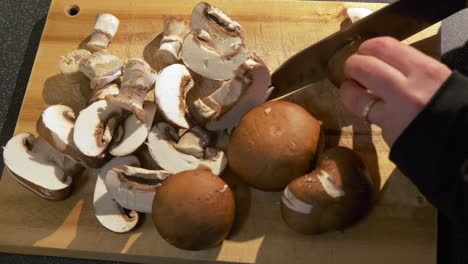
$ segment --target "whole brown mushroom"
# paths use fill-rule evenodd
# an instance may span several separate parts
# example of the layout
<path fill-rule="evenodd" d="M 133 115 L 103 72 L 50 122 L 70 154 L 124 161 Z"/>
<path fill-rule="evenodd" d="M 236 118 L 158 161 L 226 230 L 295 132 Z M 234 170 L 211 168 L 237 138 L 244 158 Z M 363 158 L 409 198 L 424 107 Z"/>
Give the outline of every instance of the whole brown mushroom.
<path fill-rule="evenodd" d="M 342 147 L 334 147 L 324 152 L 319 158 L 319 163 L 316 170 L 291 182 L 284 191 L 282 197 L 281 210 L 282 218 L 293 230 L 305 234 L 314 234 L 343 229 L 355 223 L 367 213 L 371 206 L 373 199 L 373 183 L 367 171 L 363 162 L 357 154 L 350 149 Z"/>
<path fill-rule="evenodd" d="M 229 166 L 244 181 L 255 188 L 266 191 L 279 191 L 286 187 L 292 180 L 310 171 L 312 162 L 316 153 L 319 139 L 321 123 L 299 105 L 284 101 L 271 101 L 255 107 L 243 117 L 231 137 L 227 152 Z"/>
<path fill-rule="evenodd" d="M 234 221 L 235 211 L 235 203 L 233 194 L 227 184 L 220 178 L 212 173 L 208 170 L 198 169 L 200 170 L 191 170 L 178 173 L 170 177 L 161 185 L 156 193 L 154 200 L 152 213 L 153 221 L 160 235 L 169 243 L 178 248 L 188 250 L 199 250 L 212 247 L 221 243 L 229 233 Z"/>

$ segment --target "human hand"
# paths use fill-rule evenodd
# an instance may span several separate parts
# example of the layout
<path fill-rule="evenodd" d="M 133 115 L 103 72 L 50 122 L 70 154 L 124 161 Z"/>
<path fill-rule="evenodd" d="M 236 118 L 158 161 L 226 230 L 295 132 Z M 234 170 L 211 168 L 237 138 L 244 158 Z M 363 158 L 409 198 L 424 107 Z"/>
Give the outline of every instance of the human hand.
<path fill-rule="evenodd" d="M 386 142 L 391 146 L 400 135 L 416 116 L 421 112 L 432 97 L 450 75 L 451 71 L 448 67 L 414 48 L 403 44 L 395 39 L 387 37 L 380 37 L 364 41 L 355 54 L 347 59 L 344 66 L 345 81 L 340 86 L 340 96 L 343 103 L 351 112 L 365 117 L 368 121 L 381 127 L 383 136 Z M 367 117 L 364 109 L 368 108 Z"/>

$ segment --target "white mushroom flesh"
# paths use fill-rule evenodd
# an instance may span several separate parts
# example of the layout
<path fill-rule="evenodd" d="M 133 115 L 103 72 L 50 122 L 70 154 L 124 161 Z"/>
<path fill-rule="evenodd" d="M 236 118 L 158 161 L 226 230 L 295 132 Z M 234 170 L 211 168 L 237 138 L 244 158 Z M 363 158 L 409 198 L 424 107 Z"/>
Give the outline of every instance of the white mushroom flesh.
<path fill-rule="evenodd" d="M 163 69 L 160 73 L 157 80 L 155 91 L 155 100 L 165 118 L 172 123 L 183 128 L 189 128 L 190 126 L 186 115 L 188 111 L 186 103 L 186 94 L 193 86 L 193 80 L 188 70 L 184 65 L 178 64 L 173 64 Z"/>
<path fill-rule="evenodd" d="M 179 60 L 179 53 L 182 46 L 183 38 L 188 34 L 189 30 L 188 26 L 185 21 L 175 18 L 169 18 L 164 20 L 164 35 L 161 41 L 159 49 L 155 53 L 158 62 L 161 66 L 163 68 L 175 63 Z"/>
<path fill-rule="evenodd" d="M 98 89 L 92 89 L 90 95 L 88 99 L 88 105 L 100 100 L 105 100 L 107 96 L 118 95 L 120 91 L 119 90 L 119 86 L 115 83 L 109 83 L 111 84 L 107 84 L 103 87 Z"/>
<path fill-rule="evenodd" d="M 230 110 L 225 113 L 216 120 L 209 121 L 206 125 L 206 129 L 213 131 L 226 130 L 224 129 L 232 130 L 237 124 L 243 115 L 266 100 L 274 88 L 270 86 L 271 84 L 270 74 L 266 65 L 262 62 L 255 58 L 251 58 L 243 64 L 243 68 L 245 69 L 244 76 L 251 79 L 250 84 L 245 89 L 241 97 Z"/>
<path fill-rule="evenodd" d="M 227 164 L 227 159 L 223 151 L 217 151 L 217 153 L 210 158 L 204 159 L 198 159 L 191 155 L 183 153 L 174 148 L 173 143 L 170 134 L 178 134 L 173 127 L 166 123 L 161 122 L 153 127 L 148 137 L 148 148 L 153 159 L 164 169 L 172 173 L 174 173 L 201 168 L 209 168 L 214 174 L 219 175 L 225 168 Z"/>
<path fill-rule="evenodd" d="M 126 118 L 126 119 L 122 124 L 122 135 L 120 139 L 116 142 L 111 143 L 109 149 L 109 153 L 114 156 L 123 156 L 131 154 L 135 151 L 143 144 L 147 137 L 152 126 L 153 121 L 156 111 L 156 105 L 151 102 L 145 102 L 144 106 L 145 116 L 145 122 L 142 122 L 133 114 Z"/>
<path fill-rule="evenodd" d="M 107 147 L 111 140 L 114 133 L 114 130 L 121 115 L 121 109 L 110 104 L 105 100 L 102 100 L 95 102 L 80 112 L 78 117 L 75 123 L 75 127 L 73 137 L 74 142 L 78 149 L 87 156 L 94 157 L 101 155 Z"/>
<path fill-rule="evenodd" d="M 187 131 L 178 139 L 177 143 L 174 144 L 174 148 L 186 154 L 188 154 L 200 159 L 204 157 L 204 150 L 209 143 L 210 138 L 208 134 L 204 131 L 197 127 L 193 127 L 193 128 Z"/>
<path fill-rule="evenodd" d="M 3 156 L 5 164 L 16 181 L 34 193 L 46 199 L 57 200 L 63 199 L 68 195 L 72 180 L 72 175 L 67 174 L 60 165 L 64 165 L 65 160 L 63 156 L 54 150 L 44 139 L 35 139 L 31 134 L 25 133 L 17 135 L 10 139 L 4 149 Z"/>
<path fill-rule="evenodd" d="M 152 88 L 155 83 L 157 75 L 145 61 L 141 59 L 134 59 L 136 58 L 127 60 L 124 70 L 123 80 L 120 91 L 118 95 L 108 96 L 107 99 L 111 103 L 133 112 L 140 121 L 145 122 L 145 114 L 143 108 L 144 99 L 149 90 Z"/>
<path fill-rule="evenodd" d="M 104 180 L 109 170 L 119 165 L 128 165 L 139 166 L 139 162 L 137 158 L 133 156 L 127 156 L 125 157 L 117 157 L 108 162 L 105 166 L 103 166 L 99 172 L 96 182 L 93 198 L 93 203 L 96 217 L 101 224 L 106 228 L 117 233 L 124 233 L 132 230 L 137 224 L 139 220 L 139 214 L 135 211 L 130 211 L 128 215 L 124 213 L 122 208 L 113 198 L 107 190 Z"/>
<path fill-rule="evenodd" d="M 117 31 L 119 24 L 119 19 L 111 14 L 102 13 L 104 14 L 98 14 L 96 18 L 96 22 L 90 39 L 87 44 L 87 48 L 93 51 L 99 51 L 105 49 L 109 44 L 112 39 L 115 35 Z"/>
<path fill-rule="evenodd" d="M 365 8 L 356 7 L 354 8 L 347 8 L 346 13 L 351 22 L 354 23 L 363 18 L 373 13 L 373 11 L 369 9 Z"/>
<path fill-rule="evenodd" d="M 125 62 L 118 57 L 111 54 L 105 50 L 94 53 L 88 58 L 81 60 L 79 64 L 80 71 L 88 77 L 91 81 L 90 85 L 92 89 L 97 89 L 101 88 L 110 83 L 118 78 L 122 75 L 122 68 L 124 63 Z"/>
<path fill-rule="evenodd" d="M 145 213 L 151 213 L 155 194 L 157 189 L 165 179 L 171 175 L 169 172 L 162 170 L 153 171 L 131 166 L 124 165 L 115 167 L 108 171 L 105 180 L 106 188 L 115 201 L 123 207 L 127 209 Z"/>
<path fill-rule="evenodd" d="M 59 62 L 59 67 L 63 76 L 67 81 L 74 82 L 79 82 L 85 78 L 84 74 L 79 70 L 79 64 L 81 60 L 89 58 L 91 54 L 88 50 L 82 49 L 78 49 L 68 53 L 64 56 L 60 57 Z"/>

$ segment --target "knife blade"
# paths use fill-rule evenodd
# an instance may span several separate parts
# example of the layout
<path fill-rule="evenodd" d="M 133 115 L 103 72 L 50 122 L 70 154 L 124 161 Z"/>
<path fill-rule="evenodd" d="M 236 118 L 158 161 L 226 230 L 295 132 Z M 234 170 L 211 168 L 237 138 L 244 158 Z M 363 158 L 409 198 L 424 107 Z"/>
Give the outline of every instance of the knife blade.
<path fill-rule="evenodd" d="M 461 10 L 466 7 L 465 0 L 401 0 L 383 8 L 356 22 L 347 28 L 337 32 L 322 40 L 306 48 L 289 58 L 274 71 L 272 75 L 272 85 L 274 89 L 268 99 L 270 100 L 293 92 L 301 89 L 314 82 L 328 77 L 328 73 L 327 69 L 329 61 L 337 51 L 357 40 L 363 40 L 381 36 L 390 36 L 401 41 Z"/>

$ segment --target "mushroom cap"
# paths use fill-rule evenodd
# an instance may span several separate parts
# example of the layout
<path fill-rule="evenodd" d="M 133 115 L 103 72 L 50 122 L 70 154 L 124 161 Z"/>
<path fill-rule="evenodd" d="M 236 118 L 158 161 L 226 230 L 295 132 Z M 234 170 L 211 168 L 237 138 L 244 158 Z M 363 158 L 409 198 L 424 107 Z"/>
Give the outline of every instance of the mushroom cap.
<path fill-rule="evenodd" d="M 134 229 L 139 220 L 139 214 L 135 211 L 131 211 L 127 214 L 125 214 L 122 208 L 113 198 L 107 189 L 104 181 L 108 171 L 117 166 L 126 165 L 130 165 L 139 166 L 139 160 L 134 156 L 127 156 L 123 157 L 116 157 L 103 166 L 99 172 L 96 182 L 93 198 L 93 204 L 96 217 L 103 226 L 111 231 L 118 233 L 124 233 Z"/>
<path fill-rule="evenodd" d="M 60 152 L 83 165 L 92 168 L 98 168 L 102 166 L 105 161 L 105 159 L 101 157 L 88 157 L 79 151 L 76 147 L 73 141 L 73 133 L 75 125 L 75 113 L 70 107 L 63 105 L 53 105 L 46 108 L 36 123 L 36 132 L 52 146 Z"/>
<path fill-rule="evenodd" d="M 235 203 L 233 194 L 227 184 L 221 179 L 207 170 L 193 170 L 183 172 L 170 176 L 159 188 L 155 196 L 155 201 L 153 204 L 153 221 L 160 235 L 169 243 L 178 248 L 189 250 L 199 250 L 215 246 L 222 242 L 229 233 L 233 223 L 235 214 Z"/>
<path fill-rule="evenodd" d="M 188 112 L 186 102 L 186 94 L 193 85 L 193 81 L 189 71 L 183 64 L 172 64 L 161 71 L 158 77 L 155 90 L 155 100 L 165 118 L 172 123 L 183 128 L 189 128 L 190 126 L 185 114 Z"/>
<path fill-rule="evenodd" d="M 351 225 L 363 217 L 369 210 L 373 201 L 373 183 L 365 167 L 363 162 L 357 154 L 348 148 L 340 147 L 334 147 L 326 151 L 320 156 L 318 168 L 312 172 L 306 175 L 296 179 L 291 182 L 284 191 L 282 197 L 281 212 L 284 221 L 295 231 L 306 234 L 315 234 L 342 229 Z"/>
<path fill-rule="evenodd" d="M 110 120 L 120 118 L 121 112 L 121 108 L 111 105 L 105 100 L 101 100 L 93 103 L 81 111 L 75 123 L 75 127 L 73 137 L 74 142 L 78 149 L 84 154 L 91 157 L 96 157 L 103 153 L 112 139 L 112 131 L 111 131 L 110 136 L 105 136 L 107 130 L 106 127 L 112 123 Z M 113 130 L 112 126 L 110 130 Z"/>
<path fill-rule="evenodd" d="M 223 151 L 217 151 L 213 156 L 206 159 L 198 159 L 192 155 L 186 154 L 174 148 L 173 142 L 169 134 L 170 133 L 176 133 L 173 127 L 166 123 L 160 122 L 153 127 L 148 137 L 148 148 L 151 155 L 156 162 L 160 166 L 171 173 L 178 173 L 183 171 L 192 170 L 200 168 L 205 168 L 210 170 L 216 175 L 220 175 L 227 165 L 227 160 Z"/>
<path fill-rule="evenodd" d="M 284 101 L 271 101 L 258 106 L 245 115 L 233 132 L 227 151 L 228 161 L 230 167 L 240 178 L 253 187 L 266 191 L 278 191 L 284 188 L 292 180 L 303 175 L 310 170 L 317 148 L 320 132 L 320 123 L 304 109 L 298 105 Z"/>
<path fill-rule="evenodd" d="M 109 153 L 114 156 L 123 156 L 128 155 L 132 153 L 138 149 L 144 142 L 147 138 L 152 125 L 153 121 L 156 111 L 156 105 L 151 102 L 145 102 L 144 105 L 145 118 L 145 122 L 139 121 L 137 117 L 133 114 L 128 117 L 123 123 L 123 136 L 121 140 L 116 144 L 111 144 L 109 147 Z"/>
<path fill-rule="evenodd" d="M 43 140 L 41 142 L 28 133 L 23 133 L 17 135 L 10 139 L 4 149 L 3 156 L 5 164 L 14 179 L 29 190 L 43 198 L 50 200 L 62 200 L 69 196 L 71 189 L 72 177 L 65 172 L 62 167 L 58 166 L 64 164 L 57 164 L 53 156 L 62 156 L 57 152 Z"/>

